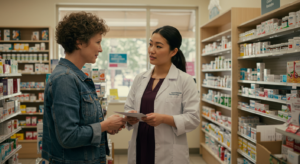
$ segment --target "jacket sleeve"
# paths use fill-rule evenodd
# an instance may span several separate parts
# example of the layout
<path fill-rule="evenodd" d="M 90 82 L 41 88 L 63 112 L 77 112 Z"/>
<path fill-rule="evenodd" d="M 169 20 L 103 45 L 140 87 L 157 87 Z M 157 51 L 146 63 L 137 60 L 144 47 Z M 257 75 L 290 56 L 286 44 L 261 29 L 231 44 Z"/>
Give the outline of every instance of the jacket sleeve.
<path fill-rule="evenodd" d="M 128 112 L 132 110 L 136 110 L 134 109 L 135 99 L 136 89 L 138 84 L 139 74 L 134 80 L 129 93 L 126 100 L 124 108 L 125 112 Z M 132 130 L 133 128 L 134 127 L 127 122 L 126 124 L 126 128 L 129 130 Z"/>
<path fill-rule="evenodd" d="M 67 149 L 93 145 L 99 147 L 101 140 L 101 127 L 100 123 L 97 123 L 89 125 L 80 125 L 80 102 L 81 102 L 80 98 L 80 94 L 77 86 L 76 81 L 72 74 L 65 74 L 67 75 L 62 75 L 57 78 L 53 81 L 52 86 L 50 90 L 53 101 L 51 113 L 53 118 L 55 129 L 56 137 L 59 143 L 62 147 Z"/>
<path fill-rule="evenodd" d="M 179 115 L 175 115 L 173 116 L 176 127 L 177 128 L 173 127 L 173 130 L 176 135 L 179 136 L 185 133 L 187 133 L 195 129 L 199 126 L 200 122 L 200 113 L 199 107 L 200 101 L 200 97 L 195 83 L 191 76 L 188 76 L 190 77 L 186 79 L 184 84 L 183 85 L 183 92 L 182 103 L 183 113 Z"/>

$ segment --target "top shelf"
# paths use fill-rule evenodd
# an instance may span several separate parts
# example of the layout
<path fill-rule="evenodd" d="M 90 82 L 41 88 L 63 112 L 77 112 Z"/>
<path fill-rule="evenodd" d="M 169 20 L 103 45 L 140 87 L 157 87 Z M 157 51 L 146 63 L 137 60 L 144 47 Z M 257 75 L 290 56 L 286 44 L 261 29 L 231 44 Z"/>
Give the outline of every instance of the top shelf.
<path fill-rule="evenodd" d="M 286 132 L 287 127 L 284 125 L 283 125 L 276 127 L 275 130 L 277 133 L 280 133 L 284 135 L 292 138 L 296 140 L 300 140 L 300 136 L 289 132 Z"/>
<path fill-rule="evenodd" d="M 3 40 L 0 40 L 0 43 L 38 43 L 43 42 L 47 43 L 50 41 L 48 40 L 11 40 L 7 41 Z"/>
<path fill-rule="evenodd" d="M 231 9 L 225 12 L 221 15 L 218 16 L 207 23 L 205 25 L 201 26 L 201 28 L 205 28 L 218 27 L 226 24 L 231 22 Z"/>
<path fill-rule="evenodd" d="M 242 28 L 257 27 L 255 26 L 261 23 L 261 22 L 266 21 L 273 18 L 281 18 L 289 15 L 289 12 L 296 11 L 298 11 L 300 7 L 300 1 L 296 1 L 283 6 L 277 9 L 265 14 L 258 17 L 256 17 L 256 18 L 241 24 L 241 25 L 238 26 L 238 28 Z"/>
<path fill-rule="evenodd" d="M 225 31 L 210 37 L 202 40 L 202 43 L 213 42 L 219 40 L 223 39 L 222 38 L 222 36 L 232 35 L 231 34 L 231 29 Z"/>

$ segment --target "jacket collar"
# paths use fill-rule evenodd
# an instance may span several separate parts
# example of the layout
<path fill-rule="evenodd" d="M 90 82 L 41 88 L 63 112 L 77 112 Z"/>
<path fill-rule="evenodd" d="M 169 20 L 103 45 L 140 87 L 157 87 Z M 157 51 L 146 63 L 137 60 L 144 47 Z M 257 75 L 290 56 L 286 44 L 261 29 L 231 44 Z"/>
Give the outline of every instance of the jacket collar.
<path fill-rule="evenodd" d="M 69 68 L 73 71 L 74 71 L 77 76 L 83 81 L 84 81 L 88 78 L 87 75 L 83 74 L 85 73 L 83 72 L 71 62 L 68 60 L 64 58 L 61 58 L 59 62 L 59 65 L 61 65 L 65 66 Z"/>
<path fill-rule="evenodd" d="M 167 77 L 166 75 L 166 79 L 177 79 L 178 77 L 179 70 L 178 69 L 173 63 L 170 68 Z M 144 78 L 151 77 L 152 73 L 154 69 L 153 67 L 152 69 L 145 72 L 143 76 Z"/>

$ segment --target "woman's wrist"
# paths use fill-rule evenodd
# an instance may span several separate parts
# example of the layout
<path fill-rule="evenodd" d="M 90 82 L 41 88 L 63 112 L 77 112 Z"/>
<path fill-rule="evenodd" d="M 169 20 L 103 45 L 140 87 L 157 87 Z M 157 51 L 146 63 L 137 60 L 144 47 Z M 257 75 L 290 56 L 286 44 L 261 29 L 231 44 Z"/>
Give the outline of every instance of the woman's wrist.
<path fill-rule="evenodd" d="M 105 121 L 100 122 L 101 126 L 101 131 L 103 132 L 108 130 L 108 123 L 105 119 Z"/>

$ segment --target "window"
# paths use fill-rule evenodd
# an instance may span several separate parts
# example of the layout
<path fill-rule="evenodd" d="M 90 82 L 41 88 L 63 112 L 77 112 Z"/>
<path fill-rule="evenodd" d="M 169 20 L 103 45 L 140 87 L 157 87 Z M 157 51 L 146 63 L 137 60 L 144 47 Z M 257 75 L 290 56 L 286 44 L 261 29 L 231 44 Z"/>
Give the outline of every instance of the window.
<path fill-rule="evenodd" d="M 71 12 L 82 11 L 90 12 L 97 15 L 105 20 L 110 29 L 110 31 L 103 38 L 102 44 L 103 52 L 98 57 L 96 63 L 92 65 L 93 68 L 106 69 L 107 85 L 107 94 L 109 94 L 109 89 L 113 88 L 117 88 L 120 97 L 127 97 L 128 94 L 133 81 L 136 75 L 146 71 L 149 66 L 149 62 L 147 49 L 149 37 L 155 29 L 165 25 L 170 25 L 176 27 L 182 35 L 183 39 L 181 49 L 190 65 L 194 66 L 196 50 L 195 37 L 195 10 L 159 10 L 153 9 L 147 10 L 147 7 L 135 9 L 113 8 L 105 8 L 101 7 L 97 8 L 65 8 L 61 7 L 59 10 L 59 21 L 66 15 L 70 14 Z M 113 69 L 108 67 L 108 63 L 109 53 L 128 53 L 128 67 L 125 69 Z M 63 48 L 59 45 L 58 50 L 58 58 L 65 57 Z M 147 14 L 149 14 L 149 27 L 147 27 Z M 193 70 L 190 74 L 194 77 Z M 147 37 L 147 31 L 151 32 Z"/>

